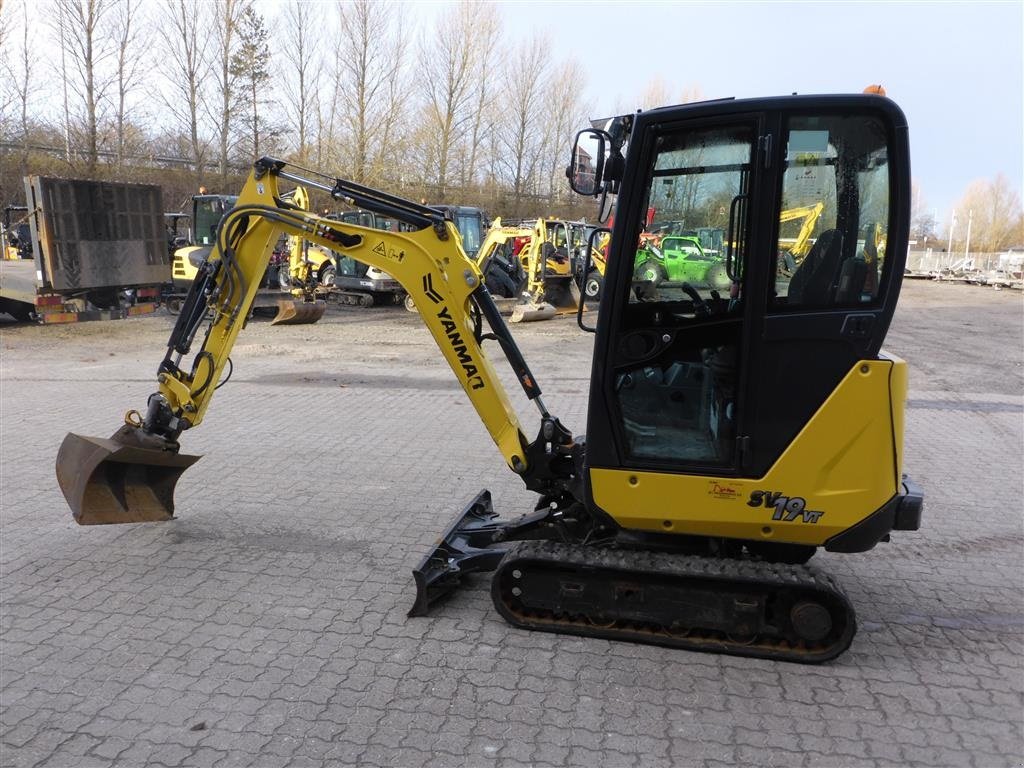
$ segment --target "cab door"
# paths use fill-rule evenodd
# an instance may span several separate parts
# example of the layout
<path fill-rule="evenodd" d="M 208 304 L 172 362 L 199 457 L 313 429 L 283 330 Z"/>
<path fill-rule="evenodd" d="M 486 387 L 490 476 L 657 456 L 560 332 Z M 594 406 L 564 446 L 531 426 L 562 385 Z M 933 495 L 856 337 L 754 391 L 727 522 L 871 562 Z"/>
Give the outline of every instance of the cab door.
<path fill-rule="evenodd" d="M 747 299 L 756 276 L 754 266 L 770 259 L 769 236 L 753 205 L 771 191 L 763 158 L 769 149 L 766 115 L 746 110 L 722 116 L 713 109 L 689 107 L 638 115 L 626 161 L 625 178 L 637 182 L 624 185 L 618 200 L 606 284 L 607 296 L 600 305 L 588 429 L 588 456 L 591 467 L 630 468 L 697 474 L 730 475 L 742 470 L 745 446 L 737 439 L 745 433 L 751 336 L 759 331 L 761 319 L 756 303 Z M 659 273 L 644 261 L 659 250 L 661 232 L 706 228 L 725 229 L 729 247 L 701 272 L 682 279 L 675 270 Z"/>

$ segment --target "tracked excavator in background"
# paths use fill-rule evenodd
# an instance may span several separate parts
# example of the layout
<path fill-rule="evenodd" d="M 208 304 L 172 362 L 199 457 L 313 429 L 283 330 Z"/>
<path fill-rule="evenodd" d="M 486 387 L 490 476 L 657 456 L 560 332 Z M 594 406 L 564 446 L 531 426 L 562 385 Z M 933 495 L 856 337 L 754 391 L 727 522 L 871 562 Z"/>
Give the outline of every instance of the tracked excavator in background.
<path fill-rule="evenodd" d="M 422 616 L 475 572 L 493 572 L 489 588 L 497 611 L 516 627 L 812 664 L 835 658 L 851 644 L 856 626 L 854 609 L 837 582 L 807 563 L 818 548 L 837 553 L 862 552 L 920 525 L 922 491 L 901 473 L 907 364 L 880 350 L 899 295 L 908 235 L 910 190 L 907 124 L 897 105 L 882 96 L 859 94 L 714 101 L 659 109 L 614 118 L 579 133 L 568 174 L 576 193 L 618 198 L 604 291 L 597 318 L 586 437 L 575 435 L 546 407 L 540 387 L 451 224 L 430 208 L 339 179 L 318 177 L 273 159 L 259 159 L 193 285 L 157 371 L 157 392 L 108 439 L 67 435 L 57 456 L 57 479 L 79 524 L 167 521 L 174 516 L 173 490 L 180 474 L 200 457 L 181 453 L 180 438 L 202 423 L 273 246 L 282 233 L 298 236 L 383 268 L 401 281 L 507 465 L 538 498 L 533 511 L 500 520 L 486 489 L 458 513 L 413 572 L 417 593 L 410 614 Z M 680 218 L 694 220 L 693 207 L 725 205 L 730 212 L 726 263 L 732 283 L 728 296 L 684 285 L 647 301 L 631 289 L 634 256 L 647 208 L 676 206 Z M 827 226 L 791 277 L 777 274 L 779 203 L 791 185 L 810 183 L 830 192 L 822 220 Z M 396 217 L 413 231 L 387 233 L 334 221 L 282 204 L 281 183 L 315 186 L 340 200 Z M 537 413 L 533 438 L 523 429 L 482 346 L 494 341 Z M 866 256 L 864 235 L 882 228 L 888 241 L 886 253 Z M 684 183 L 701 192 L 690 197 L 665 194 Z"/>
<path fill-rule="evenodd" d="M 271 324 L 283 325 L 316 323 L 323 316 L 326 304 L 318 299 L 318 290 L 323 285 L 332 283 L 334 268 L 330 256 L 321 249 L 310 249 L 304 240 L 289 237 L 286 247 L 287 257 L 277 268 L 276 273 L 266 271 L 257 278 L 258 289 L 270 280 L 268 287 L 289 291 L 293 298 L 270 298 L 277 310 Z M 172 259 L 172 280 L 174 292 L 165 299 L 175 315 L 180 312 L 184 299 L 190 292 L 213 248 L 221 221 L 237 202 L 237 195 L 211 194 L 204 193 L 192 197 L 193 210 L 191 216 L 193 232 L 189 242 L 174 251 Z M 281 197 L 281 204 L 301 210 L 309 210 L 308 192 L 300 185 Z"/>
<path fill-rule="evenodd" d="M 540 218 L 533 223 L 533 234 L 529 244 L 520 255 L 525 273 L 525 283 L 522 289 L 522 301 L 514 307 L 510 321 L 515 323 L 549 319 L 559 314 L 576 314 L 581 298 L 570 251 L 570 232 L 567 223 L 561 220 Z"/>
<path fill-rule="evenodd" d="M 580 303 L 579 283 L 575 265 L 586 244 L 581 223 L 549 218 L 525 220 L 514 224 L 503 224 L 500 218 L 493 222 L 476 255 L 477 264 L 492 295 L 520 299 L 512 308 L 510 321 L 514 323 L 551 319 L 557 315 L 576 314 Z"/>

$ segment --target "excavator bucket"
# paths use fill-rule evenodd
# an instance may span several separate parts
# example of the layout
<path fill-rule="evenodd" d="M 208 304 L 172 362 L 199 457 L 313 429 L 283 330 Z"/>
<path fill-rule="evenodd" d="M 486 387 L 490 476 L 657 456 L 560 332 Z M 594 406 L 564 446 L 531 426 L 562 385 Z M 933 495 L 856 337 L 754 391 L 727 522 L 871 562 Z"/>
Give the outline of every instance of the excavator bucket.
<path fill-rule="evenodd" d="M 137 427 L 124 426 L 109 439 L 81 436 L 70 432 L 65 438 L 57 454 L 56 471 L 58 482 L 78 524 L 85 525 L 166 521 L 173 518 L 174 507 L 173 496 L 175 486 L 180 475 L 201 457 L 177 453 L 177 443 L 164 443 L 155 438 L 146 438 Z"/>
<path fill-rule="evenodd" d="M 307 302 L 281 299 L 278 303 L 278 313 L 271 322 L 272 325 L 312 324 L 317 322 L 324 315 L 326 308 L 326 303 L 322 301 Z"/>
<path fill-rule="evenodd" d="M 578 285 L 573 278 L 563 280 L 558 284 L 550 286 L 545 293 L 545 300 L 555 307 L 556 314 L 576 314 L 581 300 L 581 296 Z"/>
<path fill-rule="evenodd" d="M 527 302 L 514 305 L 509 322 L 515 323 L 548 320 L 556 316 L 558 312 L 554 306 L 546 302 L 537 303 L 532 301 Z"/>
<path fill-rule="evenodd" d="M 571 314 L 576 314 L 581 298 L 578 287 L 573 279 L 568 278 L 563 280 L 553 281 L 544 289 L 544 300 L 539 302 L 533 297 L 526 298 L 524 302 L 516 305 L 513 309 L 510 321 L 514 323 L 548 320 L 558 315 Z"/>

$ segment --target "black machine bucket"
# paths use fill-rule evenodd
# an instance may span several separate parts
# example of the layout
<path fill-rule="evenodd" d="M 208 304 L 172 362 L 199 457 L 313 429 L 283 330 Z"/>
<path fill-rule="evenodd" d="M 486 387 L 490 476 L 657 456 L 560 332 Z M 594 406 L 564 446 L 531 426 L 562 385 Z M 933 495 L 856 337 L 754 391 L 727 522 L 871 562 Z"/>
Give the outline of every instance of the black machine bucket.
<path fill-rule="evenodd" d="M 413 572 L 417 590 L 416 600 L 409 612 L 409 617 L 426 615 L 434 603 L 457 588 L 461 582 L 461 577 L 469 572 L 494 571 L 512 542 L 503 542 L 503 546 L 493 546 L 506 537 L 502 534 L 508 529 L 508 523 L 495 522 L 499 515 L 493 510 L 490 491 L 484 489 L 451 522 L 429 555 L 425 557 Z"/>
<path fill-rule="evenodd" d="M 83 525 L 152 522 L 166 521 L 173 518 L 174 507 L 173 492 L 180 475 L 201 457 L 177 453 L 177 444 L 144 435 L 137 427 L 126 425 L 108 439 L 81 436 L 70 432 L 64 439 L 57 455 L 56 470 L 58 482 L 77 523 Z"/>

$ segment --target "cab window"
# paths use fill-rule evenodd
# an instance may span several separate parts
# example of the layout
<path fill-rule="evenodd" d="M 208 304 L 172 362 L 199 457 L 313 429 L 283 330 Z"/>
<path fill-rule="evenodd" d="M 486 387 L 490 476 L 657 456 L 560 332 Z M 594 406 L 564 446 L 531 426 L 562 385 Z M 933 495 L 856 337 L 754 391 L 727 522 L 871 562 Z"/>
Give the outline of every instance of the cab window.
<path fill-rule="evenodd" d="M 732 255 L 721 247 L 705 249 L 704 243 L 722 246 L 731 222 L 736 227 L 742 215 L 752 148 L 752 132 L 746 127 L 723 127 L 666 136 L 660 140 L 634 260 L 634 282 L 630 300 L 634 302 L 692 300 L 687 289 L 697 291 L 705 300 L 728 296 L 735 283 L 738 287 L 742 264 L 734 257 L 739 244 L 734 239 Z"/>
<path fill-rule="evenodd" d="M 776 253 L 776 270 L 771 302 L 772 309 L 797 309 L 858 306 L 879 301 L 879 283 L 885 260 L 885 244 L 891 204 L 886 132 L 879 120 L 869 117 L 814 116 L 789 118 L 785 136 L 786 148 Z"/>
<path fill-rule="evenodd" d="M 464 251 L 472 257 L 478 252 L 482 243 L 482 233 L 480 220 L 478 216 L 470 214 L 458 214 L 455 220 L 456 226 L 460 233 L 462 240 Z"/>

